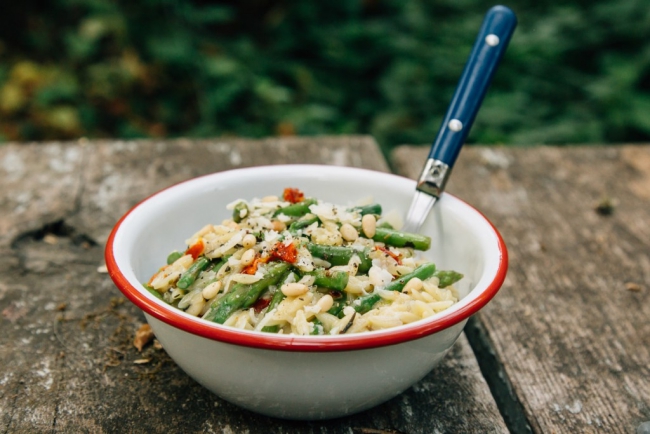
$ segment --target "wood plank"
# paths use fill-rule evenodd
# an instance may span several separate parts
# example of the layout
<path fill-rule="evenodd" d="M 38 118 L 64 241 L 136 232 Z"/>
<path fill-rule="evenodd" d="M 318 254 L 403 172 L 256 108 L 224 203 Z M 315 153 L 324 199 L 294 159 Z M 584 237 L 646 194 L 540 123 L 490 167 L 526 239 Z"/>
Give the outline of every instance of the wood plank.
<path fill-rule="evenodd" d="M 421 433 L 440 432 L 506 432 L 505 426 L 465 337 L 461 337 L 444 362 L 414 387 L 389 402 L 361 414 L 336 420 L 314 423 L 273 420 L 240 409 L 212 395 L 184 374 L 163 351 L 149 344 L 140 354 L 131 344 L 136 329 L 145 321 L 141 313 L 121 296 L 107 275 L 97 270 L 103 263 L 103 243 L 116 220 L 139 200 L 164 187 L 195 176 L 245 166 L 286 163 L 314 163 L 362 167 L 385 172 L 389 169 L 374 140 L 368 137 L 319 137 L 293 139 L 116 142 L 112 141 L 14 145 L 0 146 L 0 190 L 4 193 L 0 202 L 0 270 L 0 307 L 3 332 L 0 341 L 0 432 L 24 433 L 41 432 L 259 432 L 352 433 L 395 432 Z"/>
<path fill-rule="evenodd" d="M 55 221 L 74 212 L 80 192 L 81 184 L 81 170 L 85 153 L 80 146 L 71 146 L 55 143 L 46 146 L 30 145 L 5 145 L 0 147 L 1 154 L 0 163 L 1 184 L 0 206 L 3 213 L 0 222 L 0 241 L 4 244 L 15 238 L 18 234 L 38 229 L 44 221 Z"/>
<path fill-rule="evenodd" d="M 535 147 L 529 148 L 467 147 L 462 151 L 447 190 L 473 204 L 490 218 L 503 235 L 510 252 L 510 269 L 502 290 L 477 317 L 515 395 L 525 412 L 524 416 L 533 432 L 575 433 L 580 432 L 634 432 L 639 424 L 650 419 L 650 224 L 650 145 L 624 146 Z M 394 151 L 393 162 L 399 173 L 416 178 L 429 150 L 423 147 L 403 146 Z"/>

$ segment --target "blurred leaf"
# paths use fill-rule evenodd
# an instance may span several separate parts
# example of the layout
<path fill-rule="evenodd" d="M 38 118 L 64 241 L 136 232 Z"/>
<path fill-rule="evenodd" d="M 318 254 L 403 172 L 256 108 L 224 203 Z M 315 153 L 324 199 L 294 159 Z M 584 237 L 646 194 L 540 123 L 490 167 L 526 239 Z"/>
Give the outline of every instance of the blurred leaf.
<path fill-rule="evenodd" d="M 206 72 L 209 77 L 223 77 L 232 76 L 242 69 L 242 66 L 234 59 L 224 56 L 220 56 L 216 57 L 211 57 L 204 59 L 202 63 Z"/>
<path fill-rule="evenodd" d="M 75 102 L 80 93 L 79 85 L 74 76 L 67 74 L 57 74 L 52 80 L 52 81 L 44 85 L 36 91 L 33 102 L 35 107 L 46 108 L 61 103 L 71 103 Z"/>
<path fill-rule="evenodd" d="M 244 1 L 240 2 L 183 2 L 176 0 L 53 0 L 35 8 L 8 2 L 0 16 L 0 134 L 11 140 L 43 140 L 68 138 L 80 133 L 90 137 L 209 136 L 225 134 L 255 137 L 278 134 L 373 134 L 386 150 L 400 143 L 431 143 L 451 98 L 484 15 L 494 3 L 483 0 L 400 0 L 325 2 Z M 549 143 L 649 141 L 650 137 L 650 8 L 637 0 L 607 0 L 556 2 L 541 0 L 513 5 L 520 22 L 468 137 L 470 143 Z"/>
<path fill-rule="evenodd" d="M 48 126 L 68 134 L 72 133 L 79 132 L 80 128 L 80 124 L 77 110 L 75 108 L 67 106 L 57 106 L 48 111 L 46 118 Z"/>
<path fill-rule="evenodd" d="M 630 101 L 631 109 L 631 114 L 630 119 L 632 127 L 636 128 L 646 134 L 650 136 L 650 116 L 647 115 L 650 113 L 650 97 L 647 95 L 640 95 Z"/>
<path fill-rule="evenodd" d="M 27 96 L 20 85 L 12 82 L 7 82 L 0 89 L 0 110 L 5 113 L 11 114 L 20 110 L 25 107 L 28 101 Z"/>
<path fill-rule="evenodd" d="M 183 18 L 191 23 L 200 24 L 215 24 L 226 22 L 230 20 L 234 17 L 234 12 L 230 7 L 221 5 L 208 5 L 201 7 L 195 7 L 186 2 L 186 7 L 184 10 Z"/>
<path fill-rule="evenodd" d="M 190 35 L 178 32 L 172 31 L 150 36 L 147 40 L 147 47 L 150 55 L 155 59 L 161 62 L 179 65 L 191 64 L 191 55 L 194 54 L 194 43 Z"/>
<path fill-rule="evenodd" d="M 291 93 L 289 89 L 278 85 L 267 78 L 263 78 L 257 80 L 254 86 L 254 93 L 259 98 L 270 104 L 282 104 L 290 101 Z"/>

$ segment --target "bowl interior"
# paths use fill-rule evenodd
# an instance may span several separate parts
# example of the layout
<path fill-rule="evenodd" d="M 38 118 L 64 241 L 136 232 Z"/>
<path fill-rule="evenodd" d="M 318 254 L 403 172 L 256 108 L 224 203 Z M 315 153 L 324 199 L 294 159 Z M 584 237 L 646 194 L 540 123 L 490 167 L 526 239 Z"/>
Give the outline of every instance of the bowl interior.
<path fill-rule="evenodd" d="M 248 199 L 270 195 L 280 195 L 285 187 L 299 188 L 309 197 L 315 197 L 332 203 L 354 205 L 367 198 L 381 204 L 385 213 L 391 210 L 398 210 L 404 215 L 410 203 L 415 185 L 414 181 L 399 176 L 359 169 L 327 166 L 292 165 L 260 167 L 223 172 L 194 179 L 171 187 L 155 194 L 134 207 L 116 226 L 107 245 L 107 262 L 111 275 L 120 289 L 133 301 L 146 311 L 164 320 L 169 320 L 170 315 L 185 321 L 207 323 L 165 305 L 142 288 L 142 282 L 146 282 L 155 271 L 163 265 L 169 251 L 185 249 L 184 241 L 207 223 L 218 223 L 231 216 L 225 205 L 239 198 Z M 432 248 L 422 254 L 436 263 L 438 269 L 453 269 L 464 274 L 465 278 L 456 285 L 462 298 L 459 303 L 425 321 L 432 322 L 447 318 L 446 327 L 465 319 L 485 304 L 497 291 L 503 280 L 507 263 L 507 254 L 501 237 L 489 221 L 471 206 L 449 194 L 444 194 L 426 221 L 421 232 L 432 237 Z M 208 323 L 208 326 L 223 330 L 223 326 Z M 399 328 L 418 328 L 417 323 Z"/>

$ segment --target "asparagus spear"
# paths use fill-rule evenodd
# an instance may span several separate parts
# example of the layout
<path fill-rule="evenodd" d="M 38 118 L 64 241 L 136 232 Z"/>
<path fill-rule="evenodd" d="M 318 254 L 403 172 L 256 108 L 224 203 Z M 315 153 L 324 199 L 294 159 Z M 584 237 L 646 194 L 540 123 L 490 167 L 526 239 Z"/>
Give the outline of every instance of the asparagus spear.
<path fill-rule="evenodd" d="M 197 259 L 181 276 L 178 281 L 176 285 L 179 288 L 183 289 L 187 289 L 196 279 L 200 272 L 207 268 L 211 261 L 207 258 L 202 256 Z"/>
<path fill-rule="evenodd" d="M 214 310 L 207 318 L 215 322 L 222 324 L 237 310 L 250 307 L 269 286 L 276 284 L 282 279 L 290 267 L 290 264 L 283 262 L 277 262 L 269 265 L 266 275 L 260 280 L 252 284 L 243 284 L 239 283 L 232 287 L 227 294 L 213 303 L 212 307 Z"/>
<path fill-rule="evenodd" d="M 347 265 L 352 257 L 357 254 L 361 260 L 358 272 L 365 273 L 370 269 L 372 262 L 368 255 L 369 253 L 369 249 L 358 250 L 350 247 L 334 246 L 330 246 L 311 243 L 307 243 L 306 246 L 312 255 L 329 262 L 333 265 Z"/>
<path fill-rule="evenodd" d="M 418 250 L 424 251 L 429 249 L 431 242 L 430 237 L 418 234 L 403 232 L 383 227 L 377 227 L 373 240 L 378 242 L 382 242 L 388 245 L 399 247 L 412 247 Z"/>
<path fill-rule="evenodd" d="M 427 263 L 418 267 L 412 272 L 394 280 L 384 287 L 385 290 L 402 291 L 407 282 L 416 277 L 422 280 L 425 280 L 431 277 L 436 271 L 436 266 L 432 263 Z M 367 312 L 372 309 L 375 304 L 380 300 L 379 294 L 371 294 L 359 299 L 360 303 L 354 307 L 356 311 L 362 314 Z"/>

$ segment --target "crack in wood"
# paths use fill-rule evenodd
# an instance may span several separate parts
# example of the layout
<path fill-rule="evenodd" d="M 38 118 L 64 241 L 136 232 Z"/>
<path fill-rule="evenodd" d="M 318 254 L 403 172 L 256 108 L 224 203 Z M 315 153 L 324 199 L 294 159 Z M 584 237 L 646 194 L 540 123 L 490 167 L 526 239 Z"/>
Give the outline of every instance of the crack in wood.
<path fill-rule="evenodd" d="M 77 232 L 75 228 L 67 224 L 64 219 L 59 219 L 54 221 L 46 223 L 39 228 L 24 232 L 15 237 L 11 243 L 11 247 L 18 250 L 25 241 L 47 242 L 57 238 L 69 238 L 74 246 L 93 247 L 99 245 L 96 241 L 86 234 Z"/>
<path fill-rule="evenodd" d="M 490 389 L 508 429 L 513 433 L 533 433 L 531 426 L 526 416 L 524 408 L 514 391 L 511 383 L 505 371 L 503 364 L 496 356 L 495 350 L 486 330 L 480 320 L 471 316 L 464 330 L 477 360 L 481 371 Z"/>

